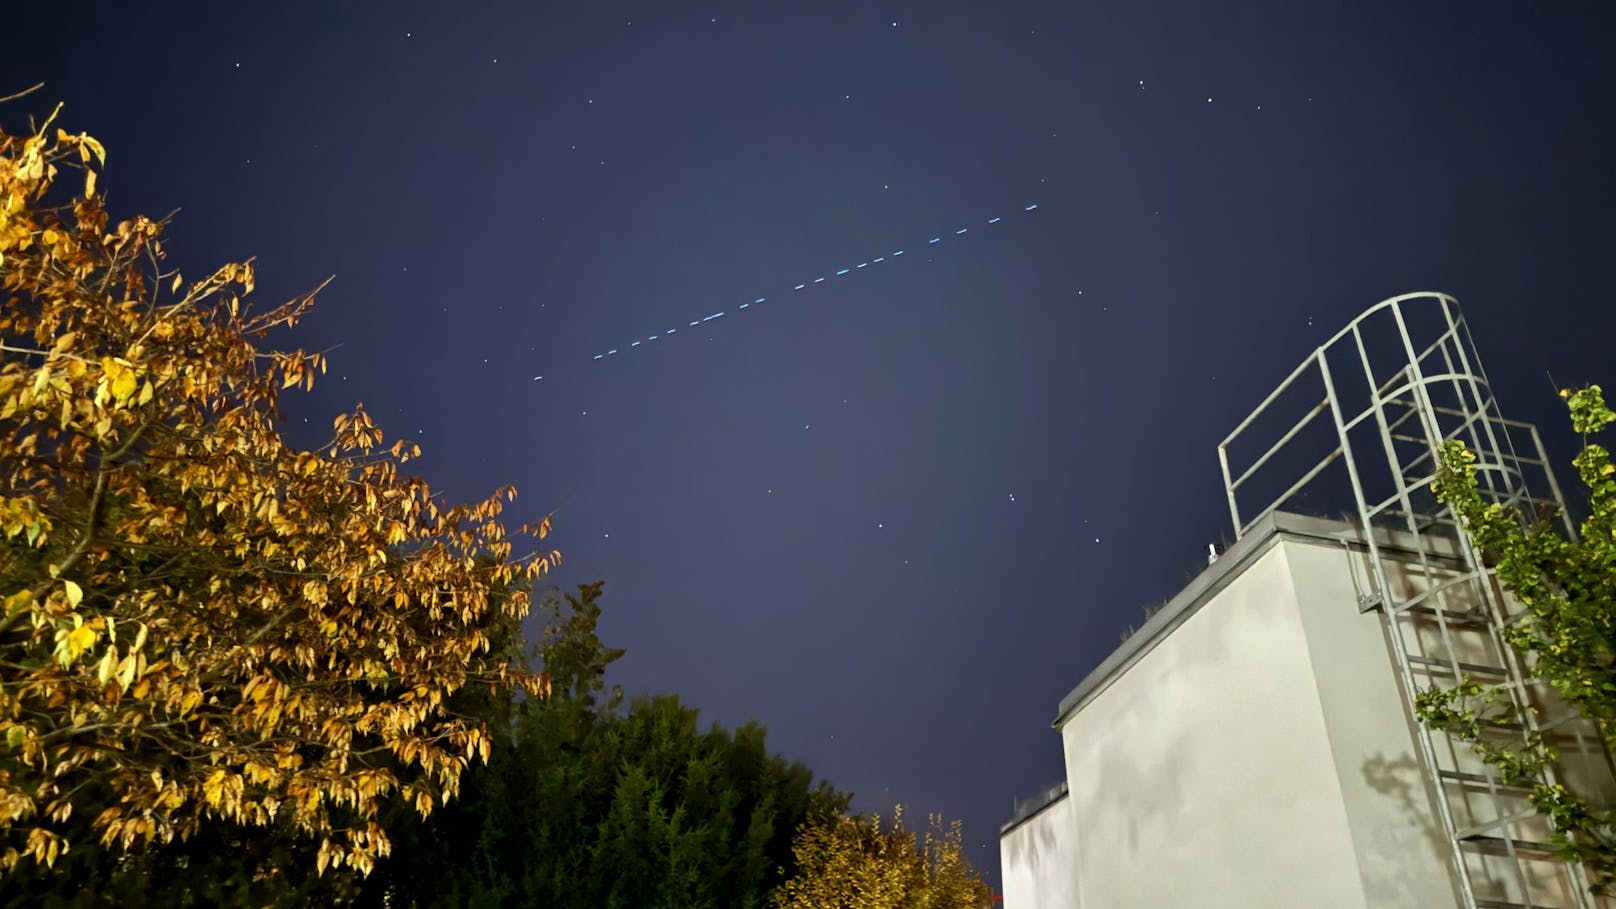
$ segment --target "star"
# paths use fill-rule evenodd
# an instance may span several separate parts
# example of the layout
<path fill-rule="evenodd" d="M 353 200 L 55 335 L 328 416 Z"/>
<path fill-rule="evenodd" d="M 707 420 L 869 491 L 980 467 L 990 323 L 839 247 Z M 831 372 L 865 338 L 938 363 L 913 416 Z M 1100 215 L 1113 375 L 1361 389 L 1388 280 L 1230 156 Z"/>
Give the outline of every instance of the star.
<path fill-rule="evenodd" d="M 882 529 L 884 528 L 884 524 L 882 523 L 878 523 L 877 526 L 878 529 Z"/>

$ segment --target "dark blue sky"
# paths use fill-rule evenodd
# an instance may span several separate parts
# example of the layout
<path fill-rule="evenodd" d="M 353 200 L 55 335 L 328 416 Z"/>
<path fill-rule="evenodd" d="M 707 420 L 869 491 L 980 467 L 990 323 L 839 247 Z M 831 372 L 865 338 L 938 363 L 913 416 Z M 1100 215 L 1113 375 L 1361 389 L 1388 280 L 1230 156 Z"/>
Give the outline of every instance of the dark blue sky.
<path fill-rule="evenodd" d="M 0 95 L 42 80 L 48 87 L 4 116 L 67 102 L 63 123 L 107 143 L 109 203 L 123 214 L 183 209 L 171 234 L 180 264 L 192 271 L 256 254 L 262 295 L 279 299 L 337 275 L 293 345 L 337 348 L 325 383 L 287 406 L 321 428 L 355 401 L 427 450 L 419 471 L 459 500 L 516 483 L 519 521 L 556 509 L 561 585 L 606 578 L 605 639 L 628 650 L 617 677 L 631 692 L 676 689 L 718 722 L 765 721 L 774 745 L 876 808 L 898 799 L 964 819 L 976 860 L 997 876 L 996 832 L 1012 801 L 1062 776 L 1054 705 L 1152 604 L 1172 595 L 1204 561 L 1206 543 L 1229 536 L 1214 446 L 1306 353 L 1363 308 L 1404 290 L 1445 290 L 1462 300 L 1507 416 L 1541 422 L 1560 463 L 1573 453 L 1551 382 L 1616 381 L 1612 342 L 1616 15 L 1608 3 L 898 3 L 30 4 L 0 67 Z M 677 335 L 626 347 L 672 325 Z"/>

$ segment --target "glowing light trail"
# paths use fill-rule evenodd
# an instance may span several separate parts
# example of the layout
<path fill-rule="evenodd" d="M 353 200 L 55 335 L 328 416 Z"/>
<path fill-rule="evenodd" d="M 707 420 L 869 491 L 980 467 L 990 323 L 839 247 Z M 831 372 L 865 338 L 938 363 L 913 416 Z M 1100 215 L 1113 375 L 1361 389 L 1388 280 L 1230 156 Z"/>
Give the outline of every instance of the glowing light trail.
<path fill-rule="evenodd" d="M 871 265 L 881 263 L 888 259 L 904 255 L 905 250 L 898 249 L 885 256 L 878 257 L 859 263 L 852 268 L 841 268 L 834 273 L 835 277 L 846 276 L 855 269 L 864 269 Z M 725 311 L 719 311 L 690 322 L 688 327 L 695 327 L 725 316 Z M 793 291 L 802 291 L 812 284 L 821 284 L 826 282 L 826 277 L 815 277 L 809 282 L 794 284 Z M 641 339 L 632 341 L 628 348 L 636 348 L 647 342 L 657 340 L 661 335 L 653 334 Z M 601 360 L 617 354 L 620 349 L 615 348 L 593 355 L 592 360 Z M 738 305 L 737 310 L 747 309 L 753 305 L 766 302 L 766 297 L 759 296 L 750 303 L 742 303 Z M 927 241 L 927 246 L 942 243 L 943 236 L 935 236 Z M 1023 212 L 1031 212 L 1037 210 L 1039 206 L 1035 203 L 1024 206 Z M 960 236 L 967 233 L 968 227 L 962 227 L 954 230 L 953 235 Z M 1002 222 L 1002 217 L 994 216 L 985 222 L 990 225 Z M 660 334 L 671 335 L 677 331 L 673 328 L 669 328 Z"/>

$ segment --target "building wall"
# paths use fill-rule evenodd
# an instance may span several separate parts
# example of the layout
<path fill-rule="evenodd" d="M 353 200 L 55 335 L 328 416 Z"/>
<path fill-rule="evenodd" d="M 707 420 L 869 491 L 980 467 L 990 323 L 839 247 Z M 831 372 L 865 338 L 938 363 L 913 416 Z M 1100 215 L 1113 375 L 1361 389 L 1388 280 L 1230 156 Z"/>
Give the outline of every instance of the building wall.
<path fill-rule="evenodd" d="M 1341 798 L 1347 814 L 1360 882 L 1369 906 L 1451 906 L 1458 900 L 1450 872 L 1451 850 L 1435 813 L 1379 612 L 1359 613 L 1358 591 L 1373 589 L 1366 556 L 1323 541 L 1289 540 L 1282 543 L 1298 605 Z"/>
<path fill-rule="evenodd" d="M 1079 909 L 1076 860 L 1076 829 L 1069 796 L 1062 796 L 1000 835 L 1001 883 L 1005 909 Z"/>
<path fill-rule="evenodd" d="M 1353 832 L 1343 797 L 1288 558 L 1288 545 L 1272 545 L 1066 718 L 1062 732 L 1075 837 L 1080 903 L 1110 909 L 1183 906 L 1261 909 L 1303 905 L 1325 909 L 1372 906 L 1357 870 Z M 1384 660 L 1383 650 L 1364 655 Z"/>
<path fill-rule="evenodd" d="M 1056 726 L 1062 737 L 1069 792 L 1058 812 L 1013 821 L 1000 834 L 1007 909 L 1077 906 L 1317 907 L 1444 906 L 1457 902 L 1452 853 L 1434 809 L 1434 787 L 1419 756 L 1383 614 L 1361 611 L 1359 593 L 1378 588 L 1354 530 L 1343 522 L 1275 513 L 1221 556 L 1061 701 Z M 1536 905 L 1576 905 L 1572 879 L 1553 861 L 1528 861 L 1518 870 L 1513 860 L 1472 849 L 1465 856 L 1477 897 L 1519 904 L 1528 892 Z M 1382 546 L 1393 601 L 1429 590 L 1422 606 L 1455 616 L 1475 606 L 1476 589 L 1457 581 L 1458 564 L 1440 544 L 1428 551 L 1428 576 L 1396 540 Z M 1425 656 L 1486 664 L 1499 663 L 1490 630 L 1413 611 L 1397 618 L 1405 640 Z M 1487 770 L 1463 745 L 1443 753 L 1451 809 L 1460 828 L 1531 807 L 1524 793 L 1502 794 L 1498 805 L 1476 794 L 1468 776 Z M 1570 758 L 1572 775 L 1592 791 L 1616 790 L 1607 755 L 1598 747 Z M 1516 825 L 1518 839 L 1543 842 L 1550 836 L 1540 817 Z M 1415 668 L 1415 686 L 1450 682 L 1442 670 Z"/>

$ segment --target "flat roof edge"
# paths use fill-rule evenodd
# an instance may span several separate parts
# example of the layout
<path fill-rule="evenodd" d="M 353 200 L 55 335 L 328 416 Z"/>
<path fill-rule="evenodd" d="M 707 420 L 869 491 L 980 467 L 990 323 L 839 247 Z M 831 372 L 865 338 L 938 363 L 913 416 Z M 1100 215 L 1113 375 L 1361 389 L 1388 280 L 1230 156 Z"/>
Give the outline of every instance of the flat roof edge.
<path fill-rule="evenodd" d="M 1001 825 L 1000 832 L 1001 839 L 1014 829 L 1026 823 L 1048 808 L 1066 798 L 1068 794 L 1068 783 L 1063 780 L 1047 788 L 1025 802 L 1018 802 L 1010 820 Z"/>
<path fill-rule="evenodd" d="M 1060 701 L 1052 727 L 1059 729 L 1076 711 L 1106 688 L 1117 677 L 1226 586 L 1246 568 L 1282 538 L 1364 545 L 1363 534 L 1351 522 L 1284 512 L 1272 512 L 1259 519 L 1242 538 L 1232 545 L 1110 654 Z"/>

